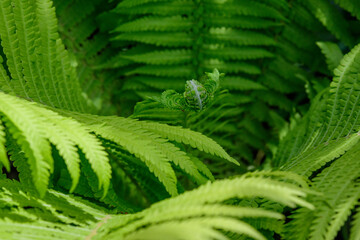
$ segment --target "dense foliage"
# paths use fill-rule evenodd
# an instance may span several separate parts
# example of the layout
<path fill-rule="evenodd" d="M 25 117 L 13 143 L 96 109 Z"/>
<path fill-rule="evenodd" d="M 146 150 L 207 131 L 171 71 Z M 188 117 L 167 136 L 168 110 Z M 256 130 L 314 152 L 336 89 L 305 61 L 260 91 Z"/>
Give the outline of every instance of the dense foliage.
<path fill-rule="evenodd" d="M 359 157 L 360 107 L 360 3 L 351 0 L 158 0 L 0 0 L 0 174 L 0 239 L 250 239 L 341 239 L 360 240 L 360 166 Z"/>

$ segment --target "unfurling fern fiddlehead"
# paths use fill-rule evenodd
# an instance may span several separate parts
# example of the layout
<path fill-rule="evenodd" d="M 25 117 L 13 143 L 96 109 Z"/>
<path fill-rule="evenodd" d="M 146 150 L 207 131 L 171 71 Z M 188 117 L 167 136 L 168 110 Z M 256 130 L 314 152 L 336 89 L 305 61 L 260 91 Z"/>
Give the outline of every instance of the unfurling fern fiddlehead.
<path fill-rule="evenodd" d="M 215 93 L 218 89 L 220 84 L 219 81 L 220 77 L 225 74 L 220 74 L 218 70 L 214 69 L 212 73 L 206 73 L 203 81 L 192 80 L 188 80 L 185 85 L 185 91 L 182 96 L 182 94 L 178 93 L 174 90 L 167 90 L 162 93 L 160 101 L 164 106 L 171 109 L 195 111 L 199 111 L 203 110 L 206 106 L 213 98 Z"/>

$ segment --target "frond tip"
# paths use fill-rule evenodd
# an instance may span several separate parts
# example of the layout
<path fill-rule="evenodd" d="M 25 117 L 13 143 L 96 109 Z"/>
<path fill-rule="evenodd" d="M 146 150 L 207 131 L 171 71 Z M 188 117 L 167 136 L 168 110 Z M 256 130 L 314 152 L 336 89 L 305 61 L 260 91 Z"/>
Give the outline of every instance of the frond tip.
<path fill-rule="evenodd" d="M 106 153 L 99 140 L 93 135 L 82 125 L 73 119 L 61 116 L 53 111 L 43 108 L 38 104 L 29 102 L 7 94 L 0 92 L 0 117 L 2 117 L 5 126 L 24 152 L 29 164 L 32 175 L 32 180 L 36 188 L 42 196 L 45 194 L 48 184 L 50 173 L 53 173 L 54 161 L 51 152 L 50 142 L 58 149 L 60 155 L 64 160 L 73 182 L 70 190 L 73 191 L 77 185 L 80 175 L 80 159 L 77 146 L 80 148 L 90 163 L 99 180 L 99 188 L 102 187 L 105 195 L 110 182 L 111 170 Z M 0 154 L 4 146 L 2 126 L 0 123 Z M 7 166 L 3 155 L 1 159 L 4 166 Z"/>
<path fill-rule="evenodd" d="M 307 195 L 302 189 L 293 184 L 289 184 L 265 177 L 268 173 L 263 174 L 260 172 L 257 176 L 245 175 L 239 178 L 217 181 L 202 186 L 195 190 L 191 191 L 170 199 L 164 200 L 153 205 L 149 208 L 141 212 L 126 216 L 112 216 L 106 223 L 102 225 L 94 239 L 158 239 L 159 235 L 164 239 L 173 239 L 174 235 L 178 239 L 193 239 L 195 240 L 212 238 L 219 239 L 227 239 L 219 229 L 223 230 L 246 235 L 256 239 L 264 240 L 265 238 L 253 227 L 245 222 L 244 218 L 262 218 L 283 219 L 283 215 L 276 212 L 263 209 L 258 209 L 250 207 L 239 207 L 223 204 L 225 200 L 233 198 L 246 198 L 263 197 L 293 207 L 297 205 L 312 208 L 314 207 L 302 199 Z"/>

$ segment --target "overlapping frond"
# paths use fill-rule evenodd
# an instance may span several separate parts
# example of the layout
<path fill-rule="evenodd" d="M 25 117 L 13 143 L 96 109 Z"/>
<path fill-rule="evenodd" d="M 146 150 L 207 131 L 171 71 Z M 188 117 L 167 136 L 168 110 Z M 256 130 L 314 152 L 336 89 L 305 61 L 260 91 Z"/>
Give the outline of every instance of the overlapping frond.
<path fill-rule="evenodd" d="M 75 70 L 70 64 L 67 51 L 65 50 L 57 32 L 57 21 L 54 8 L 51 1 L 43 0 L 36 1 L 34 0 L 1 1 L 0 12 L 0 33 L 1 43 L 6 60 L 0 64 L 1 80 L 0 88 L 4 91 L 31 100 L 43 103 L 53 107 L 57 107 L 81 112 L 85 111 L 86 102 L 83 96 L 78 82 L 76 78 Z M 6 74 L 6 68 L 10 75 Z"/>
<path fill-rule="evenodd" d="M 39 193 L 44 195 L 48 186 L 50 174 L 54 171 L 54 161 L 51 152 L 50 142 L 58 149 L 60 155 L 64 158 L 65 163 L 73 181 L 71 191 L 75 189 L 80 176 L 80 162 L 79 158 L 78 147 L 82 150 L 90 163 L 99 180 L 99 187 L 104 188 L 104 196 L 109 185 L 111 170 L 106 153 L 99 140 L 90 133 L 88 129 L 72 119 L 63 117 L 53 111 L 45 109 L 39 105 L 0 92 L 0 113 L 3 123 L 11 137 L 16 140 L 21 149 L 25 154 L 31 171 L 32 181 Z M 5 157 L 4 164 L 6 166 L 10 166 Z M 4 140 L 1 143 L 1 149 L 4 149 Z"/>
<path fill-rule="evenodd" d="M 340 62 L 343 57 L 343 55 L 339 47 L 339 46 L 334 43 L 330 42 L 317 42 L 317 44 L 321 49 L 322 52 L 326 58 L 326 62 L 330 71 L 332 72 L 340 63 Z"/>
<path fill-rule="evenodd" d="M 121 237 L 125 239 L 154 239 L 159 236 L 169 239 L 173 237 L 188 239 L 200 239 L 212 236 L 216 239 L 227 239 L 219 232 L 214 229 L 221 229 L 240 234 L 244 234 L 256 239 L 266 239 L 250 225 L 245 223 L 246 219 L 259 217 L 281 219 L 281 215 L 275 212 L 263 209 L 255 209 L 251 207 L 237 207 L 220 203 L 233 197 L 240 198 L 265 197 L 289 206 L 293 207 L 298 204 L 312 208 L 312 206 L 308 204 L 301 199 L 302 194 L 300 188 L 294 188 L 294 185 L 265 178 L 266 174 L 260 174 L 257 176 L 245 176 L 229 180 L 225 180 L 209 183 L 195 190 L 185 193 L 174 198 L 165 200 L 155 204 L 143 211 L 132 215 L 124 216 L 115 216 L 111 218 L 99 229 L 98 234 L 94 239 L 99 239 L 103 238 L 114 239 Z"/>
<path fill-rule="evenodd" d="M 351 214 L 360 198 L 360 189 L 358 181 L 359 175 L 358 169 L 360 168 L 358 159 L 359 151 L 359 128 L 358 117 L 359 112 L 358 105 L 359 88 L 357 83 L 359 70 L 359 44 L 350 51 L 341 61 L 339 66 L 334 71 L 335 75 L 327 94 L 322 94 L 323 98 L 318 98 L 313 107 L 305 118 L 290 132 L 289 136 L 284 139 L 284 143 L 293 142 L 290 146 L 281 145 L 280 150 L 284 157 L 276 160 L 285 163 L 281 169 L 298 173 L 309 177 L 313 182 L 313 188 L 323 193 L 323 196 L 316 196 L 309 199 L 317 208 L 316 213 L 305 210 L 296 211 L 292 216 L 293 220 L 287 226 L 287 239 L 334 239 Z M 284 151 L 284 147 L 290 149 Z M 309 221 L 309 224 L 302 224 Z M 357 234 L 356 230 L 352 235 Z"/>
<path fill-rule="evenodd" d="M 224 204 L 224 201 L 235 197 L 241 199 L 245 198 L 262 197 L 269 198 L 284 205 L 292 207 L 298 205 L 313 208 L 302 199 L 306 196 L 305 190 L 294 184 L 285 183 L 278 180 L 267 178 L 268 173 L 258 173 L 256 177 L 250 175 L 230 180 L 217 181 L 213 183 L 209 183 L 199 188 L 176 197 L 159 202 L 140 212 L 131 214 L 116 214 L 79 198 L 56 191 L 50 189 L 42 199 L 27 190 L 25 185 L 15 181 L 5 180 L 0 180 L 0 204 L 7 207 L 1 209 L 0 222 L 0 228 L 1 236 L 8 239 L 31 238 L 62 239 L 155 239 L 160 236 L 167 239 L 177 238 L 196 239 L 207 239 L 211 237 L 218 239 L 227 239 L 222 230 L 228 231 L 262 240 L 266 238 L 251 225 L 247 223 L 254 219 L 272 219 L 276 222 L 285 217 L 280 213 L 262 208 L 247 206 L 240 207 Z"/>
<path fill-rule="evenodd" d="M 78 114 L 69 112 L 64 113 L 85 124 L 90 129 L 103 138 L 107 139 L 119 145 L 145 163 L 149 169 L 159 180 L 165 187 L 168 192 L 172 195 L 178 195 L 177 181 L 172 164 L 176 165 L 198 183 L 203 183 L 208 179 L 212 179 L 211 174 L 203 174 L 207 172 L 206 167 L 195 159 L 184 152 L 175 144 L 170 141 L 173 141 L 189 145 L 201 151 L 209 153 L 220 157 L 237 164 L 237 161 L 230 157 L 217 143 L 201 134 L 192 131 L 188 129 L 157 123 L 137 121 L 137 120 L 118 117 L 103 117 L 91 115 Z"/>
<path fill-rule="evenodd" d="M 38 198 L 36 194 L 29 192 L 28 186 L 15 181 L 7 180 L 0 180 L 0 202 L 2 207 L 0 210 L 0 228 L 1 238 L 10 240 L 22 238 L 23 239 L 83 239 L 92 232 L 92 228 L 96 227 L 97 222 L 99 222 L 109 214 L 106 209 L 102 208 L 76 197 L 52 190 L 48 191 L 42 199 Z"/>
<path fill-rule="evenodd" d="M 224 88 L 228 88 L 238 101 L 231 107 L 227 105 L 227 110 L 239 113 L 231 116 L 223 116 L 228 128 L 222 128 L 224 134 L 220 136 L 214 131 L 211 136 L 221 141 L 240 143 L 242 151 L 232 151 L 231 153 L 247 159 L 251 165 L 253 156 L 249 153 L 261 147 L 261 151 L 270 152 L 265 142 L 270 138 L 276 143 L 276 130 L 272 135 L 260 136 L 259 131 L 255 134 L 247 129 L 245 124 L 238 126 L 234 123 L 244 120 L 244 123 L 257 122 L 253 124 L 264 128 L 265 119 L 271 119 L 271 126 L 277 130 L 281 127 L 278 119 L 286 119 L 297 107 L 289 98 L 290 94 L 299 96 L 296 101 L 303 99 L 304 85 L 313 74 L 303 70 L 302 65 L 314 70 L 314 66 L 323 64 L 319 49 L 316 45 L 317 32 L 326 30 L 313 15 L 308 6 L 302 2 L 272 1 L 210 1 L 199 2 L 195 1 L 172 1 L 142 1 L 131 3 L 122 0 L 114 10 L 120 20 L 117 26 L 113 28 L 113 44 L 125 46 L 115 58 L 109 62 L 107 66 L 118 67 L 123 73 L 125 83 L 121 85 L 123 94 L 113 98 L 120 101 L 157 95 L 167 89 L 179 89 L 186 80 L 199 78 L 202 73 L 217 68 L 226 74 L 221 84 Z M 198 127 L 205 129 L 214 122 L 200 121 L 204 124 Z M 141 119 L 146 119 L 145 112 Z M 237 128 L 242 130 L 229 131 Z"/>

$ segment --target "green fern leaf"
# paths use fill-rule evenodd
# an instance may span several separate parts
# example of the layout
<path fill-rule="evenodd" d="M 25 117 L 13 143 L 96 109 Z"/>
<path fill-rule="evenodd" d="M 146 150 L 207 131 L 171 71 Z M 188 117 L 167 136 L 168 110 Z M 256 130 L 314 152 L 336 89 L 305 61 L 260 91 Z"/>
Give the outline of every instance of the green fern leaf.
<path fill-rule="evenodd" d="M 50 110 L 41 107 L 37 105 L 0 92 L 0 98 L 1 104 L 0 109 L 0 113 L 3 117 L 4 123 L 13 137 L 21 147 L 28 159 L 33 181 L 35 186 L 42 196 L 44 195 L 47 188 L 50 173 L 52 173 L 54 165 L 50 147 L 50 142 L 54 144 L 58 149 L 60 154 L 64 159 L 73 180 L 71 191 L 75 188 L 78 180 L 80 171 L 79 162 L 79 157 L 75 146 L 78 146 L 84 153 L 99 179 L 99 188 L 103 187 L 105 196 L 109 184 L 111 171 L 105 151 L 96 137 L 90 134 L 88 130 L 79 123 L 69 118 L 65 118 Z"/>
<path fill-rule="evenodd" d="M 44 130 L 41 126 L 41 122 L 44 121 L 41 117 L 37 117 L 36 114 L 21 101 L 15 98 L 0 92 L 0 111 L 4 117 L 3 119 L 11 134 L 22 148 L 25 154 L 28 159 L 30 168 L 32 172 L 32 179 L 35 186 L 41 195 L 44 195 L 48 185 L 48 179 L 53 166 L 50 145 L 46 139 Z"/>
<path fill-rule="evenodd" d="M 153 44 L 157 46 L 182 47 L 186 47 L 191 46 L 192 42 L 190 41 L 192 40 L 190 35 L 185 33 L 181 33 L 175 32 L 176 33 L 160 32 L 137 32 L 135 33 L 123 33 L 113 38 L 113 40 L 117 40 L 136 41 L 149 44 Z"/>
<path fill-rule="evenodd" d="M 144 4 L 136 6 L 130 7 L 124 7 L 124 8 L 118 5 L 115 10 L 115 11 L 119 13 L 123 13 L 132 15 L 139 14 L 152 14 L 168 16 L 175 15 L 189 14 L 193 10 L 194 6 L 194 2 L 191 0 L 192 1 L 186 0 L 170 0 L 170 2 L 168 1 L 155 2 L 155 3 L 151 2 Z"/>
<path fill-rule="evenodd" d="M 10 172 L 10 164 L 8 159 L 6 150 L 4 144 L 5 146 L 5 140 L 6 142 L 4 128 L 3 123 L 0 118 L 0 163 L 5 167 L 8 172 Z"/>
<path fill-rule="evenodd" d="M 57 23 L 54 9 L 51 1 L 45 0 L 32 1 L 26 0 L 7 1 L 1 2 L 0 23 L 0 31 L 1 41 L 6 59 L 5 68 L 7 67 L 10 73 L 11 79 L 1 67 L 1 74 L 2 90 L 8 93 L 14 93 L 22 97 L 56 107 L 79 111 L 84 111 L 85 101 L 81 93 L 80 85 L 76 79 L 75 69 L 70 65 L 68 57 L 57 31 Z"/>
<path fill-rule="evenodd" d="M 155 65 L 170 65 L 186 63 L 190 62 L 192 57 L 191 55 L 191 51 L 189 50 L 166 50 L 164 51 L 157 51 L 139 54 L 134 55 L 124 56 L 125 59 L 129 59 L 138 63 L 143 63 Z"/>
<path fill-rule="evenodd" d="M 243 60 L 265 58 L 270 58 L 275 56 L 270 52 L 264 49 L 260 48 L 241 47 L 237 48 L 233 47 L 227 47 L 209 46 L 209 49 L 206 49 L 205 54 L 211 58 L 214 58 L 226 60 Z"/>
<path fill-rule="evenodd" d="M 132 7 L 148 3 L 163 2 L 169 1 L 167 0 L 125 0 L 121 2 L 118 6 L 123 8 Z"/>
<path fill-rule="evenodd" d="M 181 143 L 188 144 L 193 147 L 205 152 L 221 157 L 233 163 L 238 164 L 238 162 L 232 158 L 225 152 L 223 148 L 214 141 L 208 138 L 200 133 L 195 132 L 188 129 L 184 129 L 180 127 L 175 127 L 153 122 L 149 122 L 139 121 L 139 125 L 143 128 L 158 134 L 172 141 L 176 141 Z"/>
<path fill-rule="evenodd" d="M 266 5 L 255 1 L 249 2 L 245 0 L 238 0 L 234 1 L 234 0 L 230 1 L 225 4 L 221 1 L 213 0 L 208 0 L 209 4 L 205 5 L 205 7 L 208 11 L 225 13 L 231 15 L 235 15 L 254 16 L 275 19 L 285 20 L 284 16 L 279 12 L 277 10 Z"/>
<path fill-rule="evenodd" d="M 355 1 L 347 0 L 335 0 L 335 2 L 341 6 L 343 8 L 350 12 L 353 16 L 357 17 L 357 19 L 360 19 L 360 13 L 359 8 L 360 10 L 360 6 L 359 2 Z"/>
<path fill-rule="evenodd" d="M 298 197 L 303 194 L 294 188 L 293 190 L 294 185 L 282 184 L 275 186 L 280 182 L 262 178 L 260 172 L 258 177 L 245 176 L 229 180 L 217 181 L 213 183 L 209 183 L 195 190 L 185 193 L 174 198 L 168 199 L 155 204 L 149 208 L 132 216 L 115 216 L 109 219 L 107 223 L 102 226 L 100 234 L 96 236 L 97 240 L 105 237 L 108 239 L 114 239 L 121 236 L 125 239 L 132 239 L 139 236 L 144 237 L 151 236 L 150 240 L 160 235 L 169 238 L 175 234 L 193 239 L 198 239 L 198 237 L 206 237 L 201 234 L 202 229 L 221 239 L 224 238 L 219 233 L 214 231 L 213 228 L 228 230 L 232 232 L 248 235 L 260 239 L 265 239 L 249 225 L 242 221 L 236 220 L 234 218 L 251 217 L 268 217 L 277 219 L 281 219 L 281 215 L 270 211 L 260 209 L 256 210 L 252 208 L 246 207 L 241 208 L 218 204 L 229 198 L 238 197 L 238 198 L 259 196 L 266 197 L 270 197 L 276 201 L 280 201 L 291 206 L 296 203 L 312 207 Z M 177 228 L 173 229 L 172 224 L 178 225 L 184 223 L 182 231 L 180 233 Z M 190 235 L 189 231 L 201 232 L 198 235 Z M 113 231 L 108 231 L 110 226 Z M 195 230 L 192 226 L 196 226 Z"/>
<path fill-rule="evenodd" d="M 235 30 L 227 28 L 212 28 L 209 30 L 209 34 L 205 36 L 205 39 L 211 43 L 222 42 L 227 43 L 231 43 L 235 45 L 242 46 L 242 45 L 249 46 L 254 46 L 258 45 L 271 46 L 276 44 L 276 42 L 271 38 L 263 34 L 251 31 L 239 30 Z"/>
<path fill-rule="evenodd" d="M 162 77 L 166 77 L 185 78 L 190 78 L 193 74 L 193 70 L 191 65 L 178 65 L 174 66 L 162 65 L 146 65 L 134 69 L 134 70 L 127 72 L 126 75 L 131 75 L 140 74 L 157 76 Z"/>
<path fill-rule="evenodd" d="M 360 238 L 360 218 L 359 207 L 357 207 L 357 211 L 355 215 L 354 216 L 352 224 L 351 232 L 349 240 L 359 240 Z"/>
<path fill-rule="evenodd" d="M 23 76 L 22 71 L 20 59 L 20 55 L 19 42 L 15 39 L 17 39 L 16 32 L 13 30 L 16 28 L 15 24 L 14 15 L 11 4 L 10 0 L 2 1 L 0 5 L 0 32 L 1 42 L 4 52 L 7 56 L 7 63 L 9 70 L 12 74 L 11 76 L 13 80 L 11 82 L 12 90 L 17 92 L 21 95 L 25 97 L 29 97 Z"/>
<path fill-rule="evenodd" d="M 205 16 L 204 21 L 211 26 L 218 27 L 240 27 L 244 29 L 266 29 L 270 27 L 278 27 L 282 24 L 268 19 L 248 16 L 238 16 L 240 15 L 232 16 L 212 14 L 205 14 Z"/>
<path fill-rule="evenodd" d="M 317 42 L 317 44 L 321 49 L 322 53 L 324 54 L 326 58 L 326 62 L 330 71 L 332 72 L 340 63 L 340 62 L 343 57 L 343 55 L 340 49 L 337 44 L 329 42 Z"/>
<path fill-rule="evenodd" d="M 343 17 L 338 11 L 338 9 L 329 2 L 324 0 L 309 0 L 308 2 L 313 13 L 325 27 L 329 29 L 334 35 L 344 42 L 348 46 L 352 48 L 355 42 L 353 38 L 349 33 L 348 24 Z"/>
<path fill-rule="evenodd" d="M 162 32 L 169 31 L 190 30 L 192 22 L 189 20 L 180 16 L 162 17 L 152 16 L 150 17 L 146 17 L 129 22 L 123 24 L 114 29 L 115 32 L 129 32 L 152 31 L 160 31 Z"/>

